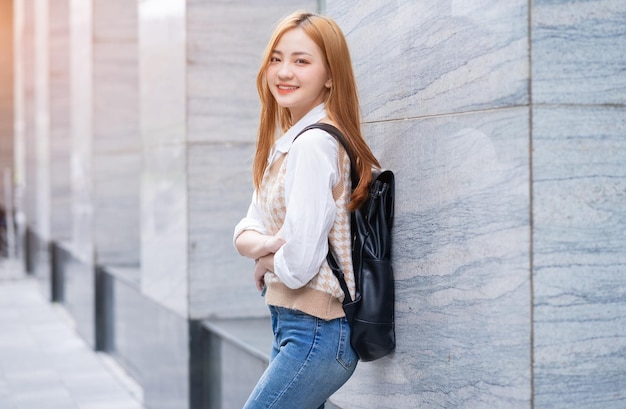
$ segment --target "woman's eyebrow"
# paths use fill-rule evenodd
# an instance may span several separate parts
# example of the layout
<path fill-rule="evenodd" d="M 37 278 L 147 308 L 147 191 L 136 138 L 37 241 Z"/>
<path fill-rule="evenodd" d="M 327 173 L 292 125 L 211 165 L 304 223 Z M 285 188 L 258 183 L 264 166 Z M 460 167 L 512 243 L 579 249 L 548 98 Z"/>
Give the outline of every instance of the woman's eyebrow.
<path fill-rule="evenodd" d="M 304 51 L 297 51 L 290 54 L 293 56 L 300 56 L 304 55 L 308 56 L 312 56 L 312 54 L 308 52 Z M 272 54 L 278 54 L 282 56 L 283 54 L 283 52 L 279 50 L 275 49 L 272 52 Z"/>

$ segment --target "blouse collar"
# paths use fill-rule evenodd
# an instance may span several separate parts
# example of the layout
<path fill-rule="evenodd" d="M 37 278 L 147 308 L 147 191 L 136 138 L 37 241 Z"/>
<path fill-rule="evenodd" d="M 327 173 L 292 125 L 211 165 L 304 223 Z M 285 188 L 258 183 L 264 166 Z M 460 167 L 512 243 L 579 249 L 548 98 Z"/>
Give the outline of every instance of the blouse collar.
<path fill-rule="evenodd" d="M 282 136 L 275 142 L 272 150 L 268 159 L 268 163 L 270 164 L 281 154 L 288 152 L 296 136 L 307 126 L 318 122 L 322 119 L 326 117 L 326 111 L 323 103 L 313 108 L 302 118 L 295 124 Z"/>

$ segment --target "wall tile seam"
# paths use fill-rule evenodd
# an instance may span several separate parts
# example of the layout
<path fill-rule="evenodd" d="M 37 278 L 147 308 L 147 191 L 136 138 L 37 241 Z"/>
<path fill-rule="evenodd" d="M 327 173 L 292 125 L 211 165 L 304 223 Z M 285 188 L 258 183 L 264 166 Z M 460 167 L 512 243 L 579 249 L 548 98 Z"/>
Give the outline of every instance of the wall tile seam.
<path fill-rule="evenodd" d="M 621 109 L 626 108 L 626 102 L 622 103 L 543 103 L 532 103 L 531 106 L 534 107 L 559 108 L 574 108 L 593 107 L 602 108 Z"/>
<path fill-rule="evenodd" d="M 130 156 L 134 155 L 141 156 L 143 147 L 138 146 L 134 147 L 125 149 L 117 149 L 113 147 L 97 147 L 94 151 L 94 158 L 99 156 L 103 157 L 118 156 Z M 66 152 L 61 151 L 62 154 Z M 102 136 L 108 136 L 107 134 Z"/>
<path fill-rule="evenodd" d="M 127 44 L 137 46 L 138 42 L 138 36 L 131 36 L 125 37 L 123 36 L 119 37 L 115 37 L 102 35 L 94 34 L 92 38 L 93 44 L 98 44 L 98 45 L 102 44 L 106 45 L 107 44 Z"/>
<path fill-rule="evenodd" d="M 406 121 L 439 118 L 455 116 L 473 115 L 474 114 L 480 113 L 499 112 L 509 110 L 513 110 L 521 108 L 527 108 L 531 107 L 531 103 L 527 104 L 511 105 L 506 106 L 463 111 L 448 112 L 432 114 L 411 116 L 409 117 L 397 118 L 381 119 L 369 121 L 362 121 L 361 125 L 379 124 L 393 122 L 402 122 Z"/>
<path fill-rule="evenodd" d="M 247 147 L 251 145 L 254 146 L 256 145 L 256 136 L 253 140 L 247 141 L 215 141 L 193 140 L 188 140 L 187 143 L 188 146 L 204 146 L 227 147 Z"/>
<path fill-rule="evenodd" d="M 185 243 L 184 269 L 185 273 L 184 281 L 185 293 L 183 303 L 185 307 L 185 316 L 187 320 L 191 318 L 193 306 L 193 300 L 192 293 L 193 289 L 192 276 L 192 261 L 196 246 L 192 227 L 190 223 L 192 219 L 193 209 L 192 201 L 194 190 L 192 183 L 193 172 L 190 146 L 192 146 L 190 135 L 191 128 L 190 124 L 192 115 L 190 109 L 191 100 L 190 93 L 191 86 L 190 77 L 190 43 L 189 39 L 191 35 L 188 29 L 190 23 L 188 9 L 188 5 L 184 6 L 184 27 L 183 31 L 184 41 L 184 65 L 185 69 L 184 74 L 184 119 L 183 142 L 187 148 L 183 152 L 184 160 L 184 181 L 185 201 L 184 205 L 185 211 L 185 227 L 184 231 Z M 188 341 L 188 348 L 192 347 L 190 338 Z M 188 381 L 188 387 L 191 391 L 191 383 Z M 188 394 L 188 402 L 190 402 L 191 394 Z M 188 329 L 190 325 L 188 321 Z"/>
<path fill-rule="evenodd" d="M 160 149 L 167 147 L 177 147 L 190 144 L 188 143 L 190 142 L 179 137 L 173 138 L 156 142 L 142 142 L 140 148 L 142 150 Z"/>
<path fill-rule="evenodd" d="M 622 109 L 626 108 L 626 103 L 553 103 L 531 103 L 526 104 L 512 105 L 504 107 L 490 108 L 474 110 L 443 113 L 425 115 L 421 115 L 399 118 L 380 119 L 369 121 L 362 121 L 360 125 L 371 125 L 395 122 L 402 122 L 406 121 L 439 118 L 455 116 L 471 115 L 478 113 L 497 112 L 522 108 L 534 108 L 538 107 L 555 108 L 576 108 L 591 107 L 617 109 Z M 231 145 L 246 145 L 249 143 L 243 142 L 232 142 Z M 193 143 L 205 143 L 197 141 Z"/>
<path fill-rule="evenodd" d="M 529 264 L 528 268 L 529 274 L 529 316 L 530 320 L 529 337 L 529 357 L 530 361 L 529 392 L 530 409 L 535 409 L 535 403 L 535 325 L 534 310 L 535 312 L 534 287 L 534 202 L 533 147 L 533 113 L 536 105 L 533 96 L 533 36 L 535 28 L 533 27 L 534 13 L 533 0 L 528 0 L 527 7 L 527 50 L 528 72 L 527 91 L 529 107 L 528 112 L 528 173 L 529 181 L 528 185 L 529 201 L 529 244 Z"/>

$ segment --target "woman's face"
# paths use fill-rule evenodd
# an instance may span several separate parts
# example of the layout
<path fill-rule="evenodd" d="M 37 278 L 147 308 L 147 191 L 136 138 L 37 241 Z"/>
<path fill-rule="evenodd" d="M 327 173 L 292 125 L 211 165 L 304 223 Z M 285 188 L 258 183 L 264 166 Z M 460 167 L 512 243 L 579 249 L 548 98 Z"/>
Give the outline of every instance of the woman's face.
<path fill-rule="evenodd" d="M 294 28 L 284 33 L 277 44 L 271 55 L 270 61 L 266 69 L 266 79 L 269 89 L 280 107 L 289 109 L 294 124 L 315 106 L 323 102 L 331 82 L 321 50 L 301 28 Z"/>

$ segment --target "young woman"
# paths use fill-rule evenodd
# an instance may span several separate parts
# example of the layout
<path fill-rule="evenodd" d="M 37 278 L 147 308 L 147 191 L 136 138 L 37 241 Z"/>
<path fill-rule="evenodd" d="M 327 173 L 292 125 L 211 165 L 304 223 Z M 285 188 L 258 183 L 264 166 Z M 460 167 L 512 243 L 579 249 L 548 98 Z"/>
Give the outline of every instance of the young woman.
<path fill-rule="evenodd" d="M 280 22 L 268 44 L 257 79 L 257 85 L 262 107 L 253 172 L 255 191 L 247 214 L 234 229 L 234 244 L 240 254 L 255 260 L 254 279 L 257 289 L 266 292 L 275 337 L 269 366 L 243 408 L 312 409 L 323 408 L 327 398 L 346 382 L 355 370 L 358 358 L 350 344 L 350 330 L 342 308 L 343 292 L 325 260 L 330 246 L 341 266 L 354 298 L 354 282 L 350 249 L 350 210 L 357 208 L 366 197 L 372 167 L 381 167 L 361 135 L 357 92 L 346 40 L 338 25 L 330 18 L 299 11 Z M 333 124 L 344 134 L 355 157 L 361 181 L 355 191 L 351 192 L 350 163 L 345 151 L 331 135 L 320 129 L 312 129 L 295 138 L 307 126 L 317 122 Z"/>

